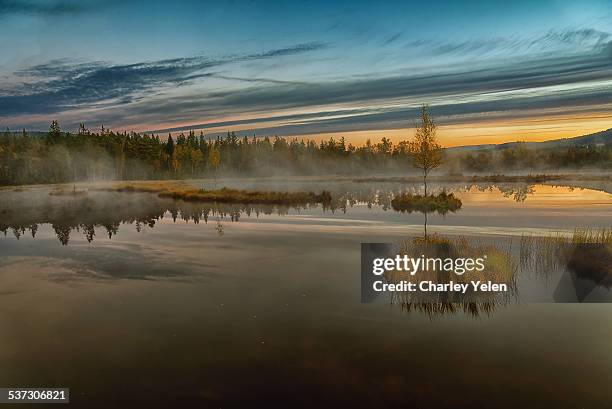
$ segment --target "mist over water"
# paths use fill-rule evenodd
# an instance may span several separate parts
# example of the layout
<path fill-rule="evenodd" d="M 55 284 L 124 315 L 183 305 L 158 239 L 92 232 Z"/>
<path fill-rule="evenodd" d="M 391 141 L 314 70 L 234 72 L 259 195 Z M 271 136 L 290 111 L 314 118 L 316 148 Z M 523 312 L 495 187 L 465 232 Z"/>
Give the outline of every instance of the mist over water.
<path fill-rule="evenodd" d="M 50 196 L 55 186 L 0 190 L 0 270 L 0 326 L 13 329 L 0 335 L 1 384 L 71 386 L 73 404 L 94 407 L 143 403 L 134 399 L 156 390 L 146 406 L 192 405 L 197 401 L 212 406 L 256 406 L 274 396 L 281 401 L 299 394 L 304 407 L 349 397 L 351 407 L 403 404 L 426 406 L 433 394 L 444 394 L 452 404 L 478 406 L 494 401 L 503 407 L 515 407 L 527 397 L 534 403 L 592 407 L 605 399 L 610 362 L 606 358 L 612 329 L 607 323 L 609 304 L 524 304 L 520 298 L 554 286 L 554 275 L 536 277 L 531 269 L 518 284 L 519 300 L 475 314 L 459 309 L 432 317 L 427 311 L 407 310 L 399 304 L 359 304 L 360 242 L 400 242 L 423 234 L 424 214 L 395 212 L 389 202 L 400 192 L 420 192 L 420 184 L 305 178 L 194 180 L 188 182 L 197 187 L 223 186 L 267 190 L 331 191 L 330 206 L 283 207 L 184 202 L 160 198 L 153 194 L 90 191 L 80 196 Z M 454 192 L 464 203 L 457 213 L 427 214 L 429 232 L 507 246 L 517 255 L 521 234 L 543 237 L 554 232 L 569 236 L 576 226 L 609 228 L 612 212 L 611 188 L 602 182 L 582 188 L 579 181 L 560 185 L 432 183 L 432 191 Z M 572 390 L 572 396 L 563 393 L 543 394 L 541 390 Z M 538 379 L 538 387 L 531 382 L 509 382 L 510 379 Z"/>

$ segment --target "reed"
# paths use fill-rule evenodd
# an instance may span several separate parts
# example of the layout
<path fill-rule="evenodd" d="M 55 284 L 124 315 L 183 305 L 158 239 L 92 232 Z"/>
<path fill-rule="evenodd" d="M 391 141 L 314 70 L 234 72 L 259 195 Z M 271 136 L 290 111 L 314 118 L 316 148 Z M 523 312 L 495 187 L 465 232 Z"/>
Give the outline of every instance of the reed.
<path fill-rule="evenodd" d="M 455 314 L 462 311 L 464 314 L 473 318 L 477 318 L 483 315 L 490 316 L 497 308 L 499 304 L 492 302 L 463 302 L 459 303 L 437 302 L 400 302 L 400 308 L 407 313 L 416 312 L 427 315 L 432 320 L 442 316 Z"/>
<path fill-rule="evenodd" d="M 462 312 L 471 317 L 477 317 L 483 314 L 489 315 L 499 306 L 508 304 L 515 298 L 517 285 L 516 276 L 517 266 L 511 255 L 511 248 L 497 243 L 487 244 L 462 236 L 444 236 L 437 234 L 433 234 L 426 237 L 415 237 L 398 243 L 397 254 L 402 255 L 441 258 L 479 258 L 486 255 L 486 268 L 482 271 L 472 270 L 462 275 L 458 275 L 451 271 L 429 270 L 422 268 L 414 275 L 405 271 L 387 271 L 384 277 L 387 282 L 394 283 L 404 281 L 417 283 L 423 281 L 431 281 L 437 283 L 447 283 L 451 281 L 458 283 L 468 283 L 475 281 L 502 283 L 507 284 L 509 289 L 508 293 L 475 294 L 470 291 L 466 294 L 448 293 L 438 293 L 404 292 L 391 294 L 391 303 L 398 305 L 406 312 L 420 312 L 432 318 L 440 316 Z"/>
<path fill-rule="evenodd" d="M 575 229 L 571 238 L 571 242 L 574 244 L 583 244 L 587 243 L 594 244 L 608 244 L 612 243 L 612 228 L 605 228 L 597 229 L 586 227 L 579 227 Z"/>
<path fill-rule="evenodd" d="M 612 229 L 605 228 L 576 227 L 570 237 L 557 232 L 544 236 L 522 235 L 520 239 L 519 252 L 519 264 L 522 271 L 530 269 L 534 270 L 537 274 L 547 277 L 549 272 L 567 264 L 576 246 L 591 244 L 605 245 L 612 244 Z"/>

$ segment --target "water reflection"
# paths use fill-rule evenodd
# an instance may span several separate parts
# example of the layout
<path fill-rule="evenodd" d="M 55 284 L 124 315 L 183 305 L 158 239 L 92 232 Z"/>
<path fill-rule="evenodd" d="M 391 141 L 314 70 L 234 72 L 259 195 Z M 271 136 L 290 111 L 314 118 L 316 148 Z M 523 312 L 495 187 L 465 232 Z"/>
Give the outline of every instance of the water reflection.
<path fill-rule="evenodd" d="M 153 194 L 139 193 L 95 192 L 72 197 L 50 196 L 49 189 L 36 189 L 8 191 L 0 191 L 0 232 L 11 232 L 18 239 L 25 234 L 36 236 L 40 224 L 47 223 L 51 225 L 61 243 L 68 245 L 72 231 L 81 232 L 89 243 L 96 237 L 96 229 L 103 229 L 105 235 L 111 238 L 116 235 L 121 224 L 134 224 L 138 232 L 147 227 L 151 228 L 167 214 L 175 221 L 182 220 L 196 223 L 207 222 L 211 217 L 215 219 L 215 228 L 219 235 L 224 234 L 223 220 L 238 221 L 243 216 L 257 216 L 274 214 L 285 215 L 292 211 L 298 212 L 319 206 L 293 207 L 256 205 L 245 205 L 183 202 L 160 198 Z M 376 207 L 386 212 L 394 209 L 392 203 L 397 196 L 419 194 L 420 184 L 392 183 L 369 184 L 359 183 L 336 182 L 327 184 L 323 187 L 331 191 L 332 201 L 321 209 L 325 212 L 346 214 L 353 206 L 362 205 L 370 209 Z M 518 183 L 460 183 L 433 186 L 439 192 L 455 192 L 462 197 L 486 201 L 498 198 L 509 198 L 521 204 L 543 188 L 554 189 L 549 186 Z M 580 192 L 580 198 L 594 196 L 594 200 L 609 200 L 606 194 L 589 190 Z M 293 189 L 312 190 L 314 185 L 296 183 Z M 424 232 L 427 236 L 429 212 L 422 212 L 424 220 Z M 480 199 L 474 197 L 472 192 L 491 192 L 491 196 L 487 195 Z M 555 200 L 562 200 L 563 192 L 574 187 L 566 187 Z M 439 211 L 442 216 L 447 212 Z"/>
<path fill-rule="evenodd" d="M 478 181 L 457 182 L 451 181 L 444 182 L 440 181 L 431 183 L 431 193 L 436 194 L 443 192 L 454 193 L 460 197 L 477 192 L 491 193 L 485 200 L 492 198 L 505 200 L 510 199 L 518 203 L 529 202 L 534 199 L 549 201 L 554 199 L 569 202 L 577 200 L 584 202 L 589 201 L 611 201 L 612 181 L 602 180 L 595 181 L 583 180 L 568 180 L 551 183 Z M 331 192 L 334 201 L 329 208 L 344 211 L 356 204 L 365 204 L 369 207 L 379 206 L 384 210 L 390 209 L 393 198 L 401 194 L 411 194 L 416 195 L 422 193 L 422 183 L 387 180 L 366 182 L 330 178 L 328 181 L 318 180 L 295 180 L 291 179 L 283 181 L 240 180 L 236 181 L 228 180 L 224 183 L 234 188 L 264 190 L 300 190 L 315 191 L 323 189 Z M 206 184 L 196 184 L 197 186 L 207 188 Z"/>
<path fill-rule="evenodd" d="M 519 258 L 521 271 L 533 274 L 539 279 L 547 283 L 557 283 L 554 296 L 555 302 L 583 302 L 592 295 L 590 302 L 609 302 L 612 285 L 612 230 L 603 228 L 598 230 L 584 229 L 576 229 L 572 237 L 566 237 L 559 235 L 553 235 L 546 237 L 539 237 L 525 236 L 521 237 Z M 605 290 L 593 295 L 596 289 Z"/>
<path fill-rule="evenodd" d="M 201 222 L 208 223 L 210 218 L 216 218 L 216 228 L 219 234 L 223 234 L 222 220 L 238 221 L 242 215 L 251 216 L 269 215 L 274 213 L 280 215 L 287 214 L 290 208 L 280 206 L 198 203 L 162 199 L 154 195 L 143 193 L 113 193 L 91 192 L 86 196 L 59 198 L 40 195 L 32 200 L 26 197 L 14 197 L 10 200 L 3 200 L 0 206 L 1 219 L 0 224 L 0 231 L 6 235 L 10 229 L 17 240 L 27 232 L 35 238 L 40 224 L 50 224 L 55 232 L 58 239 L 64 245 L 68 244 L 73 231 L 82 232 L 88 242 L 92 242 L 96 234 L 96 228 L 103 228 L 110 239 L 117 233 L 121 224 L 134 224 L 138 233 L 147 227 L 152 228 L 168 213 L 174 222 L 180 220 L 197 224 Z M 294 208 L 298 210 L 306 208 Z"/>
<path fill-rule="evenodd" d="M 612 238 L 610 231 L 604 228 L 591 234 L 576 229 L 573 236 L 557 234 L 550 237 L 507 237 L 489 240 L 487 246 L 477 243 L 468 244 L 469 238 L 462 236 L 446 236 L 428 235 L 428 212 L 422 212 L 423 216 L 423 236 L 402 241 L 398 245 L 405 252 L 415 255 L 428 253 L 422 249 L 408 249 L 416 242 L 434 243 L 442 240 L 447 248 L 455 248 L 455 255 L 464 257 L 468 254 L 487 254 L 496 263 L 495 272 L 503 272 L 502 277 L 496 277 L 509 285 L 509 292 L 486 299 L 479 297 L 475 299 L 456 299 L 456 294 L 442 293 L 433 298 L 417 296 L 412 293 L 394 293 L 390 303 L 400 306 L 403 311 L 425 313 L 429 318 L 462 312 L 473 317 L 491 314 L 500 307 L 516 303 L 520 295 L 519 280 L 524 291 L 523 302 L 608 302 L 612 301 L 609 291 L 612 280 L 612 261 L 610 245 Z M 578 185 L 537 185 L 525 183 L 469 183 L 439 186 L 437 190 L 462 193 L 487 192 L 521 203 L 540 192 L 544 192 L 544 199 L 550 201 L 551 197 L 570 202 L 577 197 L 586 201 L 605 202 L 611 199 L 605 192 L 610 191 L 609 186 L 599 186 L 599 191 L 587 189 Z M 414 186 L 397 190 L 388 195 L 370 195 L 378 199 L 372 204 L 381 204 L 384 208 L 400 194 L 418 192 L 419 186 Z M 534 276 L 545 283 L 544 288 L 533 289 L 530 279 Z M 454 277 L 437 275 L 434 280 L 444 283 Z M 599 298 L 586 298 L 598 289 L 606 291 L 599 294 Z M 575 295 L 572 299 L 558 294 L 570 292 Z M 483 280 L 492 277 L 489 269 L 488 276 L 478 278 Z M 586 280 L 591 283 L 587 285 L 576 280 Z M 364 194 L 365 190 L 357 192 L 356 197 Z M 398 281 L 397 276 L 389 282 Z M 563 280 L 569 275 L 572 280 Z"/>
<path fill-rule="evenodd" d="M 504 197 L 508 198 L 512 198 L 516 202 L 524 202 L 528 196 L 534 194 L 535 190 L 535 185 L 523 184 L 515 185 L 509 184 L 487 185 L 478 184 L 470 186 L 467 190 L 473 187 L 480 191 L 486 191 L 484 190 L 492 191 L 496 189 L 500 191 Z"/>
<path fill-rule="evenodd" d="M 582 201 L 591 199 L 595 200 L 605 198 L 609 200 L 609 196 L 612 192 L 612 183 L 608 182 L 586 182 L 569 181 L 557 184 L 538 184 L 518 182 L 508 183 L 470 183 L 458 185 L 451 185 L 445 189 L 457 192 L 490 192 L 495 193 L 499 192 L 504 198 L 509 198 L 518 203 L 526 202 L 530 197 L 534 197 L 539 193 L 561 196 L 568 202 L 579 197 Z"/>
<path fill-rule="evenodd" d="M 215 222 L 215 229 L 220 236 L 224 234 L 223 220 L 238 222 L 242 216 L 286 215 L 291 211 L 297 212 L 318 207 L 318 205 L 290 206 L 245 204 L 201 203 L 161 198 L 154 194 L 144 193 L 97 192 L 91 191 L 84 195 L 66 196 L 51 195 L 43 191 L 24 192 L 1 192 L 2 198 L 0 205 L 0 231 L 6 235 L 10 230 L 17 239 L 28 233 L 35 238 L 41 224 L 50 224 L 59 241 L 65 246 L 69 243 L 71 234 L 75 231 L 83 234 L 87 241 L 91 243 L 96 235 L 96 229 L 103 229 L 109 238 L 116 235 L 121 224 L 133 224 L 138 232 L 146 228 L 152 228 L 168 214 L 174 222 L 180 220 L 197 224 L 201 222 L 207 223 L 212 217 Z M 407 188 L 389 189 L 373 188 L 364 188 L 351 191 L 342 191 L 334 193 L 331 203 L 321 206 L 322 211 L 334 213 L 338 211 L 346 213 L 348 209 L 359 204 L 364 204 L 369 208 L 376 206 L 387 212 L 394 207 L 391 204 L 394 197 L 414 190 Z"/>
<path fill-rule="evenodd" d="M 429 236 L 409 238 L 396 244 L 393 253 L 401 256 L 418 257 L 425 259 L 451 260 L 486 260 L 486 269 L 481 271 L 475 270 L 458 274 L 453 270 L 442 269 L 442 264 L 432 270 L 422 265 L 417 272 L 389 271 L 384 275 L 385 282 L 393 284 L 404 283 L 414 283 L 416 291 L 412 290 L 391 293 L 390 301 L 392 305 L 399 305 L 403 311 L 424 313 L 431 318 L 461 312 L 476 318 L 482 314 L 490 315 L 500 306 L 504 306 L 516 302 L 518 295 L 518 264 L 513 256 L 511 247 L 507 243 L 495 241 L 485 243 L 462 236 L 443 236 L 435 234 Z M 466 289 L 460 292 L 451 289 L 432 292 L 419 290 L 421 281 L 438 285 L 465 285 Z M 508 291 L 496 292 L 487 292 L 475 291 L 472 282 L 504 284 Z"/>
<path fill-rule="evenodd" d="M 27 234 L 35 238 L 42 224 L 50 225 L 60 243 L 67 245 L 76 231 L 91 243 L 96 238 L 96 234 L 114 237 L 122 224 L 131 224 L 138 232 L 154 227 L 164 218 L 180 221 L 197 223 L 211 221 L 211 228 L 219 235 L 225 235 L 227 222 L 238 222 L 243 216 L 282 215 L 311 210 L 315 208 L 330 213 L 348 213 L 352 207 L 376 208 L 393 213 L 392 199 L 402 194 L 417 194 L 421 186 L 407 184 L 354 184 L 339 183 L 324 186 L 332 192 L 332 202 L 323 209 L 318 206 L 296 207 L 205 203 L 186 202 L 160 198 L 153 194 L 141 193 L 91 192 L 74 197 L 50 196 L 49 189 L 33 188 L 26 191 L 0 191 L 0 231 L 6 235 L 11 233 L 18 239 Z M 570 278 L 582 279 L 589 270 L 580 265 L 581 258 L 575 258 L 574 265 L 580 267 L 571 272 L 570 258 L 562 258 L 554 246 L 554 240 L 550 239 L 548 244 L 537 244 L 527 238 L 521 239 L 506 237 L 504 243 L 499 245 L 501 250 L 508 248 L 508 262 L 517 266 L 515 295 L 526 293 L 518 284 L 524 284 L 533 276 L 546 284 L 545 294 L 550 294 L 549 288 L 553 288 L 564 274 L 570 274 Z M 442 315 L 462 311 L 470 315 L 489 314 L 509 301 L 502 299 L 470 301 L 441 299 L 424 302 L 420 300 L 397 299 L 394 303 L 406 311 L 419 311 L 431 316 Z M 522 203 L 531 196 L 539 194 L 541 185 L 515 184 L 456 184 L 436 187 L 439 191 L 466 192 L 467 198 L 474 192 L 492 192 L 491 197 L 504 200 L 522 211 L 523 205 L 516 206 L 511 201 Z M 612 280 L 599 278 L 591 273 L 596 288 L 609 289 Z M 423 216 L 423 237 L 429 238 L 428 220 L 433 214 L 426 212 Z M 529 255 L 526 251 L 541 248 L 539 255 Z M 404 215 L 395 214 L 394 218 L 403 224 Z M 610 260 L 599 255 L 585 259 Z M 583 301 L 587 298 L 583 291 L 576 301 Z M 110 263 L 107 270 L 116 269 L 115 263 Z M 278 246 L 278 242 L 270 240 L 270 246 Z M 409 219 L 413 226 L 418 216 Z M 560 237 L 559 241 L 567 242 L 567 237 Z M 294 188 L 309 190 L 299 185 Z M 455 220 L 464 213 L 451 217 Z M 531 299 L 540 301 L 539 295 Z M 585 191 L 589 196 L 593 191 Z"/>
<path fill-rule="evenodd" d="M 427 259 L 464 260 L 482 257 L 486 258 L 486 268 L 481 271 L 472 271 L 457 275 L 453 270 L 427 269 L 422 264 L 418 271 L 409 272 L 393 270 L 385 272 L 383 278 L 386 283 L 405 286 L 412 282 L 415 288 L 387 293 L 390 304 L 399 306 L 405 312 L 418 312 L 433 318 L 460 312 L 472 317 L 489 316 L 500 307 L 522 302 L 555 302 L 559 303 L 612 302 L 612 230 L 605 228 L 597 229 L 577 228 L 571 236 L 558 234 L 542 237 L 524 235 L 517 239 L 512 237 L 479 239 L 462 236 L 444 236 L 437 234 L 415 237 L 397 242 L 384 257 L 406 256 Z M 438 285 L 466 285 L 466 290 L 458 292 L 450 287 L 442 291 L 419 291 L 421 281 Z M 475 282 L 507 285 L 507 291 L 480 292 L 471 286 Z"/>

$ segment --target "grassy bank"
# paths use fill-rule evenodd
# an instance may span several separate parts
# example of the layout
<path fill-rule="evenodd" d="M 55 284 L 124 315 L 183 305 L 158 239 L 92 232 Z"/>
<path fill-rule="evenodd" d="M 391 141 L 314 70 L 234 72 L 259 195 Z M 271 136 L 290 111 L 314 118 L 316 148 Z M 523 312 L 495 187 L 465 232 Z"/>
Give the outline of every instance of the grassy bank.
<path fill-rule="evenodd" d="M 57 188 L 48 193 L 51 196 L 69 196 L 73 197 L 78 196 L 85 196 L 89 193 L 85 190 L 77 190 L 75 185 L 70 189 L 68 189 L 63 187 Z"/>
<path fill-rule="evenodd" d="M 315 204 L 321 204 L 328 205 L 331 201 L 331 195 L 328 191 L 323 191 L 319 194 L 305 191 L 293 192 L 242 190 L 225 188 L 213 190 L 195 189 L 185 184 L 177 184 L 173 185 L 161 182 L 138 185 L 128 184 L 123 184 L 118 186 L 96 189 L 98 190 L 120 192 L 136 192 L 155 193 L 161 198 L 167 198 L 195 202 L 239 203 L 246 204 L 262 204 L 292 206 Z"/>
<path fill-rule="evenodd" d="M 291 205 L 314 204 L 319 203 L 326 204 L 331 202 L 331 194 L 326 191 L 317 194 L 313 192 L 287 192 L 265 191 L 252 191 L 223 188 L 218 190 L 197 190 L 167 191 L 158 193 L 159 197 L 177 199 L 188 201 L 217 202 L 224 203 L 274 204 L 279 205 Z"/>

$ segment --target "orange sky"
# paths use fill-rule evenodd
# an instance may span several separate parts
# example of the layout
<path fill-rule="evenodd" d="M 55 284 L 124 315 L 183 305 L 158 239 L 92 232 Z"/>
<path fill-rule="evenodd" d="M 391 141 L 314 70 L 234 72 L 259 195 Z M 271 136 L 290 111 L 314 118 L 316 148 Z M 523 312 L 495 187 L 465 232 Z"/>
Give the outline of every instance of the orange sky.
<path fill-rule="evenodd" d="M 445 147 L 494 143 L 501 143 L 515 141 L 541 141 L 579 136 L 597 132 L 612 128 L 612 112 L 602 112 L 578 117 L 557 116 L 538 118 L 506 120 L 500 121 L 486 120 L 464 124 L 444 125 L 438 126 L 438 138 Z M 369 137 L 374 142 L 384 137 L 391 139 L 394 143 L 411 137 L 414 133 L 414 129 L 404 129 L 383 130 L 371 131 L 360 131 L 313 135 L 312 138 L 316 140 L 327 139 L 332 136 L 337 139 L 343 136 L 354 145 L 363 145 Z"/>
<path fill-rule="evenodd" d="M 460 118 L 440 118 L 452 124 L 439 125 L 437 134 L 441 144 L 446 147 L 450 147 L 467 145 L 494 144 L 517 141 L 541 141 L 580 136 L 612 128 L 612 111 L 603 106 L 601 111 L 569 114 L 553 110 L 537 112 L 535 116 L 515 118 L 496 118 L 495 113 L 480 117 Z M 293 138 L 320 141 L 333 137 L 337 140 L 344 137 L 347 142 L 359 147 L 369 139 L 374 143 L 379 141 L 384 137 L 391 139 L 394 143 L 411 138 L 414 134 L 414 128 L 403 128 L 401 129 L 388 129 L 338 132 L 303 135 L 278 135 Z M 228 127 L 215 127 L 202 130 L 206 134 L 234 132 L 251 129 L 251 125 Z M 268 126 L 283 125 L 272 120 L 268 122 L 259 122 L 258 126 Z M 255 129 L 255 134 L 259 136 L 265 135 Z M 136 128 L 146 129 L 147 125 L 143 125 Z M 198 135 L 200 130 L 194 126 L 195 131 Z M 174 136 L 182 132 L 172 132 Z"/>

